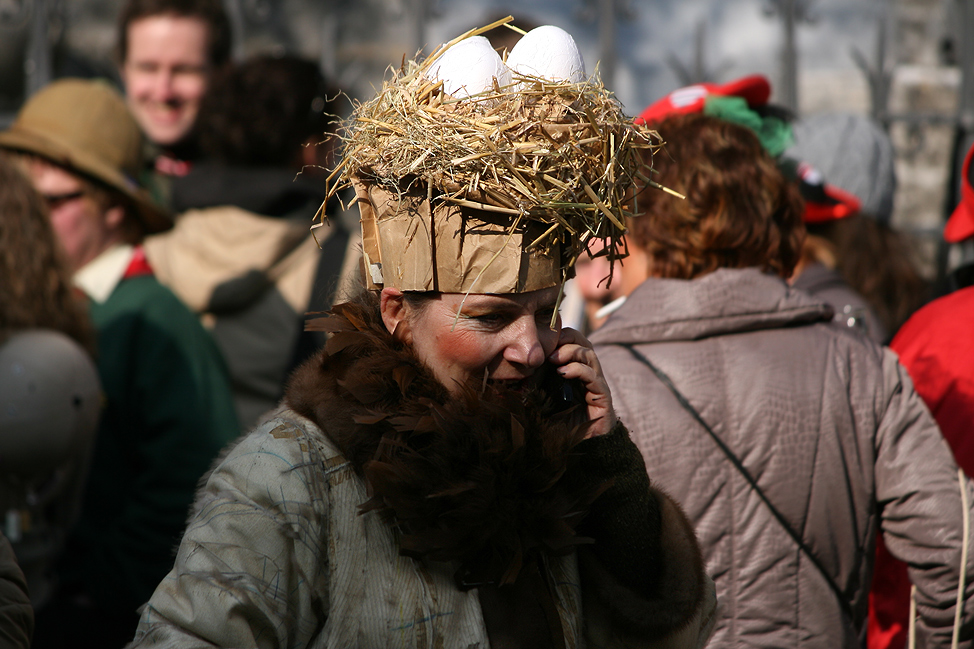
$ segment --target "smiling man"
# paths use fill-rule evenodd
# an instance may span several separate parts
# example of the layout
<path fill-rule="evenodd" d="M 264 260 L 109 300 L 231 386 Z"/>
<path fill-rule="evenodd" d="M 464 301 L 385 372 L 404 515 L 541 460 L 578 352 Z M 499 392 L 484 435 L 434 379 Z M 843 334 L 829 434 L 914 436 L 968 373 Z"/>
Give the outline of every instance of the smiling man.
<path fill-rule="evenodd" d="M 128 107 L 148 139 L 161 150 L 156 162 L 157 170 L 168 175 L 185 175 L 189 164 L 197 155 L 194 127 L 202 98 L 206 91 L 212 74 L 230 60 L 231 34 L 229 21 L 219 0 L 130 0 L 120 12 L 118 52 Z"/>

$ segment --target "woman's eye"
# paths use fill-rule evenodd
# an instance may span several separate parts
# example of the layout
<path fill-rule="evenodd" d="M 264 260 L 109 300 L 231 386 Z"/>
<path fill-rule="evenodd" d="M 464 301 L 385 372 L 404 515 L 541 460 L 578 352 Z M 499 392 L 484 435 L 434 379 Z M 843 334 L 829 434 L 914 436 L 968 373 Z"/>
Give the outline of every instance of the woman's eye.
<path fill-rule="evenodd" d="M 475 316 L 473 316 L 473 320 L 487 324 L 498 324 L 503 322 L 507 319 L 501 314 L 492 313 Z"/>

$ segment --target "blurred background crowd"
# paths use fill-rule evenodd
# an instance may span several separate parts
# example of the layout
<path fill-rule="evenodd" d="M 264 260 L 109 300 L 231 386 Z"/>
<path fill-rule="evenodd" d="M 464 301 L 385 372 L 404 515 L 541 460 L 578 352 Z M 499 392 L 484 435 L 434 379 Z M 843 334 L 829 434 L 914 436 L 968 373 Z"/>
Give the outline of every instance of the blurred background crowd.
<path fill-rule="evenodd" d="M 974 6 L 963 0 L 656 0 L 540 0 L 515 8 L 498 0 L 368 0 L 356 3 L 302 0 L 0 0 L 0 337 L 3 365 L 71 395 L 70 418 L 42 399 L 56 389 L 1 394 L 8 429 L 41 426 L 60 435 L 3 451 L 3 528 L 25 573 L 37 617 L 35 647 L 64 647 L 81 628 L 99 646 L 119 646 L 133 635 L 136 611 L 168 569 L 197 481 L 223 446 L 276 406 L 287 375 L 323 342 L 322 334 L 302 331 L 304 313 L 324 310 L 355 287 L 358 269 L 357 215 L 336 201 L 323 207 L 327 170 L 338 163 L 334 124 L 356 101 L 370 98 L 390 65 L 511 12 L 520 27 L 557 24 L 575 36 L 584 57 L 627 109 L 651 125 L 698 99 L 732 97 L 717 116 L 757 131 L 762 147 L 803 190 L 808 238 L 782 266 L 763 267 L 835 306 L 835 319 L 885 345 L 920 305 L 970 283 L 974 249 L 974 213 L 963 205 L 946 239 L 943 226 L 971 187 L 965 159 L 974 141 Z M 618 278 L 612 293 L 600 281 L 610 269 L 597 257 L 585 261 L 564 313 L 579 327 L 592 332 L 647 275 Z M 733 258 L 683 272 L 651 265 L 666 254 L 652 246 L 668 234 L 637 232 L 630 251 L 652 276 L 691 279 L 723 267 L 763 266 Z M 307 227 L 321 205 L 332 222 L 311 237 Z M 57 343 L 23 334 L 37 328 L 63 333 Z M 774 130 L 791 120 L 793 139 Z M 493 45 L 509 48 L 502 29 Z M 79 292 L 87 297 L 88 313 L 78 307 Z"/>
<path fill-rule="evenodd" d="M 701 81 L 724 81 L 757 72 L 772 80 L 775 102 L 804 115 L 847 110 L 876 118 L 893 138 L 899 183 L 892 224 L 910 236 L 924 275 L 932 280 L 958 264 L 959 251 L 940 245 L 939 237 L 948 203 L 956 200 L 952 175 L 958 173 L 974 126 L 974 55 L 962 36 L 971 33 L 971 8 L 962 0 L 717 0 L 635 2 L 631 0 L 541 0 L 519 7 L 500 0 L 371 0 L 354 3 L 296 0 L 228 0 L 224 3 L 233 28 L 232 55 L 237 60 L 256 54 L 296 54 L 316 62 L 329 79 L 355 99 L 369 98 L 389 65 L 491 18 L 512 13 L 520 24 L 557 24 L 574 35 L 587 63 L 599 61 L 601 75 L 632 115 L 673 88 Z M 58 76 L 100 76 L 117 79 L 115 28 L 122 0 L 7 0 L 0 4 L 0 123 L 9 122 L 26 94 Z"/>

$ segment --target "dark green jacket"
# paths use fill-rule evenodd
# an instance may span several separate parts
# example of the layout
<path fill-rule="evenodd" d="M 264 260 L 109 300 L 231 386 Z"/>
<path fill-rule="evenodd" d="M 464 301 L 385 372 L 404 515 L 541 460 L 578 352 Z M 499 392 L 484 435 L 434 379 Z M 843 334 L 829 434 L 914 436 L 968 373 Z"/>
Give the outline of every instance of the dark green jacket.
<path fill-rule="evenodd" d="M 104 303 L 91 302 L 89 308 L 97 332 L 98 366 L 106 401 L 95 447 L 81 515 L 61 565 L 66 589 L 86 593 L 96 604 L 107 609 L 132 611 L 145 602 L 173 564 L 173 549 L 181 537 L 196 485 L 224 445 L 238 436 L 239 430 L 225 365 L 216 346 L 193 314 L 150 274 L 123 279 Z"/>

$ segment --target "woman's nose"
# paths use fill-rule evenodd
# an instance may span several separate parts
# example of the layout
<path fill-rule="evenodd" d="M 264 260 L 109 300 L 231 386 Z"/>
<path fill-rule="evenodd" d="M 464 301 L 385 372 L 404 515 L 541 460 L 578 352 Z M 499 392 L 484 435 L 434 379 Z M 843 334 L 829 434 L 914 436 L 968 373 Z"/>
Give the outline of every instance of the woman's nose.
<path fill-rule="evenodd" d="M 538 328 L 533 319 L 526 319 L 524 325 L 518 329 L 515 335 L 505 349 L 504 358 L 509 362 L 532 369 L 541 366 L 545 360 L 545 352 L 539 336 Z"/>

